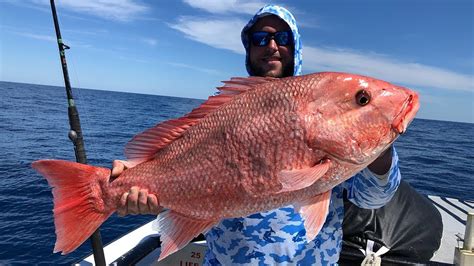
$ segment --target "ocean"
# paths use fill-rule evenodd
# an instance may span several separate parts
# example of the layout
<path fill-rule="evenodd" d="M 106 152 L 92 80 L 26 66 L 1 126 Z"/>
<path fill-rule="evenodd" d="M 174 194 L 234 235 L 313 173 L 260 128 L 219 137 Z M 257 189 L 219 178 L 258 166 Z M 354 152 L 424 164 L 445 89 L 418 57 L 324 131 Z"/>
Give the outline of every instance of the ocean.
<path fill-rule="evenodd" d="M 75 161 L 73 146 L 67 136 L 69 129 L 65 91 L 62 87 L 6 82 L 0 82 L 0 204 L 2 211 L 0 215 L 0 264 L 71 264 L 92 252 L 88 241 L 74 252 L 64 256 L 52 253 L 55 239 L 52 211 L 53 206 L 51 190 L 45 179 L 32 170 L 30 166 L 31 162 L 40 159 L 61 159 Z M 397 140 L 395 146 L 399 154 L 402 178 L 407 181 L 421 193 L 470 200 L 474 200 L 474 124 L 420 119 L 415 119 L 407 132 Z M 113 159 L 124 159 L 123 147 L 134 135 L 152 126 L 161 121 L 181 116 L 199 105 L 204 100 L 84 89 L 74 90 L 75 101 L 79 111 L 89 164 L 106 167 L 110 167 Z M 153 215 L 119 217 L 113 214 L 101 227 L 102 242 L 106 244 L 135 228 L 153 219 Z"/>

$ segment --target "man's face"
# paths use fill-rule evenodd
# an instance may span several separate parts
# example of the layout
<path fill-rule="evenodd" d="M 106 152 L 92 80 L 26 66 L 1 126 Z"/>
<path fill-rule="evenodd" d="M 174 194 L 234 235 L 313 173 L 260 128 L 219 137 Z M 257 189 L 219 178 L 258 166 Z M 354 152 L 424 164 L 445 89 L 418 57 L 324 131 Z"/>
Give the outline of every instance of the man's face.
<path fill-rule="evenodd" d="M 254 75 L 259 76 L 267 76 L 280 78 L 293 75 L 293 66 L 294 62 L 293 57 L 293 52 L 294 48 L 293 42 L 286 46 L 277 45 L 274 39 L 271 39 L 266 46 L 255 46 L 250 41 L 249 61 Z M 260 18 L 250 31 L 250 33 L 258 31 L 263 31 L 271 33 L 290 30 L 289 26 L 282 20 L 276 16 L 272 15 Z"/>

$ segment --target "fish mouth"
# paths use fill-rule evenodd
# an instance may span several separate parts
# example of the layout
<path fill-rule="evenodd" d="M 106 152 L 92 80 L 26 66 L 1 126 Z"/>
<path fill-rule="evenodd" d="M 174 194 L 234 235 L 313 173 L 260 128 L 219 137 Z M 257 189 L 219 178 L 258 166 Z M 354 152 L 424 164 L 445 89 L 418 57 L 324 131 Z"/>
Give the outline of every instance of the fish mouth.
<path fill-rule="evenodd" d="M 414 92 L 412 92 L 405 101 L 403 105 L 401 110 L 392 123 L 392 129 L 398 133 L 398 134 L 402 134 L 406 132 L 407 128 L 409 125 L 413 120 L 419 108 L 418 94 Z"/>

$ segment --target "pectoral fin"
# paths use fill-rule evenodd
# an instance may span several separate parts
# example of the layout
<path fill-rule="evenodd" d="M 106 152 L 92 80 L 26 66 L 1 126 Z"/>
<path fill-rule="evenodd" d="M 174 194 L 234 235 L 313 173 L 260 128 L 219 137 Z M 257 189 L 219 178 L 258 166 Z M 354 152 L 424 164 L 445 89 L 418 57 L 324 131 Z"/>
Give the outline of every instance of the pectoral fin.
<path fill-rule="evenodd" d="M 284 170 L 279 173 L 279 179 L 282 185 L 282 189 L 278 193 L 293 191 L 302 189 L 307 187 L 311 185 L 324 175 L 328 171 L 330 164 L 330 160 L 325 160 L 320 163 L 310 168 L 291 170 Z"/>
<path fill-rule="evenodd" d="M 296 211 L 300 213 L 304 220 L 304 226 L 306 230 L 306 236 L 308 241 L 312 241 L 320 231 L 326 219 L 328 213 L 331 194 L 331 190 L 324 193 L 319 194 L 303 202 L 295 204 Z"/>

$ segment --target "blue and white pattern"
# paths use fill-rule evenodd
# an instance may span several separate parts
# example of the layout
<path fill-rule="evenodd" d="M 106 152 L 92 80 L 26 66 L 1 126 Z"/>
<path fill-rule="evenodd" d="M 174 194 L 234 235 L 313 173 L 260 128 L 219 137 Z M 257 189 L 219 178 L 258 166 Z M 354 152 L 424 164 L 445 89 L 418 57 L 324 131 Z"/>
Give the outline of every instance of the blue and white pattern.
<path fill-rule="evenodd" d="M 296 25 L 296 21 L 293 15 L 286 9 L 282 7 L 275 5 L 266 5 L 259 10 L 255 15 L 247 24 L 243 29 L 241 33 L 241 39 L 244 46 L 246 50 L 246 68 L 249 75 L 253 76 L 249 63 L 249 51 L 250 45 L 248 36 L 248 32 L 255 23 L 262 17 L 270 15 L 275 15 L 279 17 L 286 22 L 289 26 L 292 32 L 294 43 L 294 76 L 301 75 L 302 61 L 302 48 L 301 39 Z"/>
<path fill-rule="evenodd" d="M 303 221 L 300 215 L 294 211 L 293 206 L 287 206 L 283 208 L 255 214 L 242 218 L 227 219 L 222 221 L 206 234 L 206 238 L 209 248 L 204 261 L 204 265 L 332 265 L 337 264 L 342 246 L 342 223 L 344 214 L 343 193 L 345 188 L 349 200 L 358 206 L 364 208 L 377 208 L 382 206 L 391 199 L 400 182 L 400 176 L 397 153 L 393 147 L 392 164 L 386 179 L 381 180 L 367 169 L 365 169 L 345 182 L 333 188 L 331 198 L 328 215 L 322 229 L 313 241 L 307 242 Z M 249 45 L 247 32 L 260 17 L 270 14 L 276 15 L 286 21 L 293 32 L 295 48 L 295 62 L 294 75 L 301 75 L 301 43 L 294 17 L 289 11 L 281 7 L 273 5 L 268 5 L 260 9 L 257 13 L 243 29 L 241 37 L 247 52 L 246 64 L 248 72 L 252 75 L 248 63 L 248 53 Z"/>

